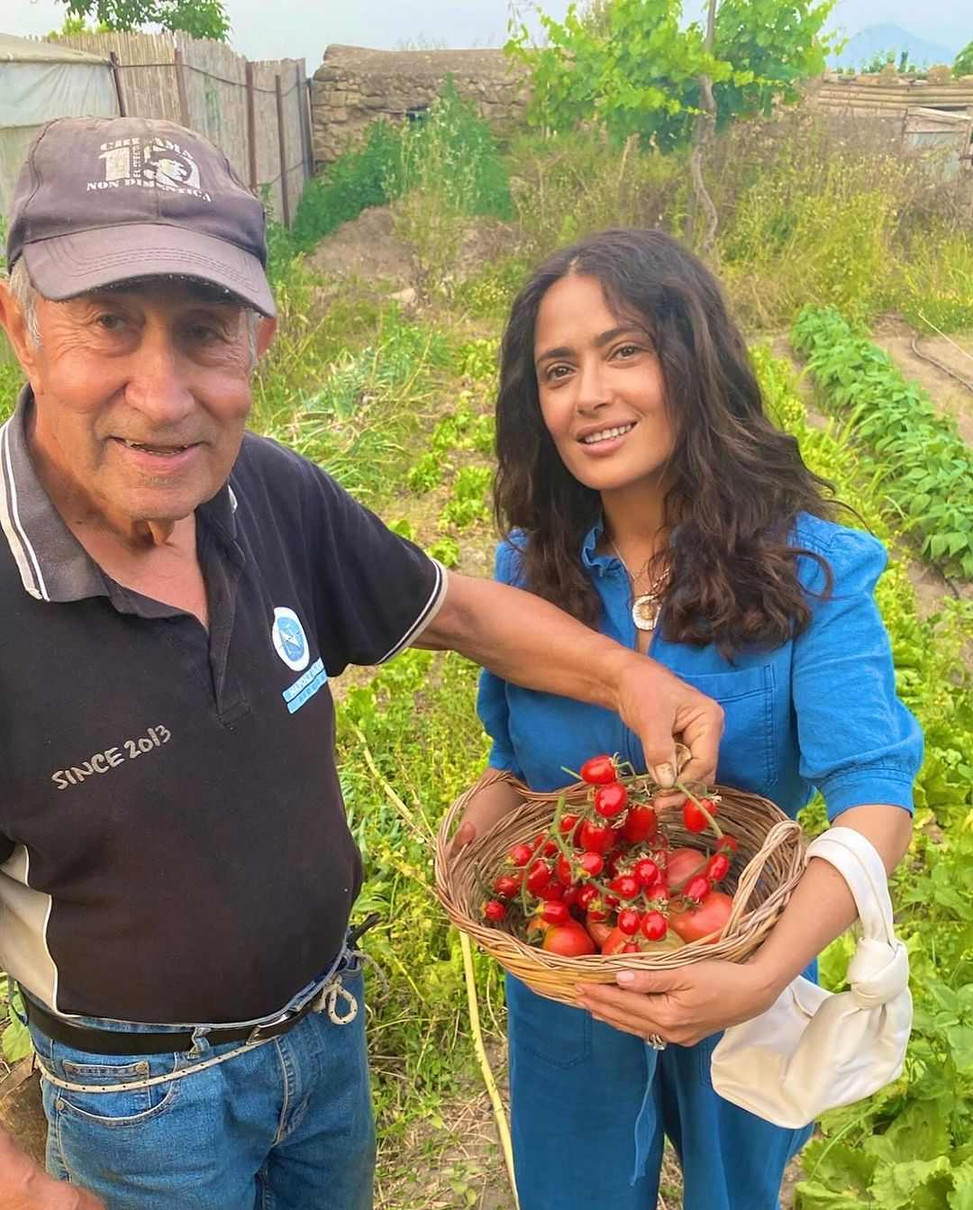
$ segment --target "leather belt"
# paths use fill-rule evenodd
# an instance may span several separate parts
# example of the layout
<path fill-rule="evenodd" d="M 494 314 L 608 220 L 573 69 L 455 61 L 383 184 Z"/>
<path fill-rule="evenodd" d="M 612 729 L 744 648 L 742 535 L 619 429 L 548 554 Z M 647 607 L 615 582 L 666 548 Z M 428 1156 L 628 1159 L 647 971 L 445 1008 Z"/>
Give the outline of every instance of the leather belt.
<path fill-rule="evenodd" d="M 83 1052 L 95 1055 L 146 1055 L 190 1051 L 194 1045 L 194 1031 L 190 1030 L 156 1033 L 105 1030 L 74 1025 L 49 1011 L 25 995 L 23 999 L 28 1019 L 47 1037 Z M 210 1046 L 237 1042 L 256 1043 L 284 1035 L 320 1005 L 321 997 L 319 993 L 314 995 L 296 1012 L 267 1024 L 256 1026 L 245 1025 L 207 1030 L 205 1037 Z"/>

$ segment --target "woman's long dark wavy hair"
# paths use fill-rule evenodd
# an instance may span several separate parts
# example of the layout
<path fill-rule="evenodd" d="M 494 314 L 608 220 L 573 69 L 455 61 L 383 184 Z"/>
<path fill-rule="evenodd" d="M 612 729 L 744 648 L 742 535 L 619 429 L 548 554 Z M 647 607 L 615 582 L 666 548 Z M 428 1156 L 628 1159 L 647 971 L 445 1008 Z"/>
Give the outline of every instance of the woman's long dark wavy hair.
<path fill-rule="evenodd" d="M 801 512 L 831 517 L 830 485 L 805 467 L 795 438 L 778 431 L 764 413 L 762 398 L 743 337 L 729 316 L 718 282 L 699 259 L 662 231 L 633 229 L 604 231 L 555 254 L 539 269 L 515 299 L 502 341 L 497 417 L 496 519 L 505 537 L 518 530 L 526 587 L 594 627 L 599 623 L 600 600 L 579 559 L 584 536 L 601 515 L 600 493 L 581 484 L 565 467 L 542 418 L 535 367 L 535 328 L 541 301 L 552 284 L 573 273 L 597 279 L 613 312 L 647 330 L 660 362 L 675 439 L 666 477 L 665 524 L 670 533 L 678 526 L 678 537 L 669 550 L 670 574 L 663 615 L 665 638 L 700 646 L 713 642 L 728 656 L 745 645 L 776 646 L 803 630 L 811 613 L 795 567 L 798 554 L 808 555 L 824 565 L 827 594 L 831 586 L 830 569 L 820 556 L 788 545 L 793 519 Z"/>

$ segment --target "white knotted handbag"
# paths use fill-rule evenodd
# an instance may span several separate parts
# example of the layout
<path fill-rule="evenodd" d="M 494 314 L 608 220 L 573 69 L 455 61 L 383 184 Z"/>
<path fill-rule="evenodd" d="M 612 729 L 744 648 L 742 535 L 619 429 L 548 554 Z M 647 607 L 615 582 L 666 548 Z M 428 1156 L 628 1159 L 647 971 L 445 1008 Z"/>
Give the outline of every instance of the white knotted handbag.
<path fill-rule="evenodd" d="M 712 1054 L 712 1085 L 721 1097 L 779 1126 L 798 1129 L 825 1111 L 863 1099 L 898 1077 L 902 1069 L 912 1021 L 912 1001 L 908 986 L 908 956 L 904 945 L 894 936 L 891 903 L 884 863 L 867 838 L 850 828 L 834 827 L 811 843 L 807 855 L 828 861 L 843 875 L 855 899 L 863 932 L 848 968 L 849 991 L 834 995 L 801 976 L 792 982 L 768 1011 L 742 1024 L 728 1028 Z"/>

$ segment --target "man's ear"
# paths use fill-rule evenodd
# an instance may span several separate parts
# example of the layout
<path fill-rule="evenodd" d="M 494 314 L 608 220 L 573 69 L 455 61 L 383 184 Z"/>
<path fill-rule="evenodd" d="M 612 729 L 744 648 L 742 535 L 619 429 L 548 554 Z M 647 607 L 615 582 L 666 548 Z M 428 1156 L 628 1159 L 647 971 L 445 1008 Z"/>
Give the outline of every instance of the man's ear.
<path fill-rule="evenodd" d="M 26 377 L 31 380 L 36 368 L 36 350 L 30 339 L 25 318 L 19 304 L 11 292 L 7 281 L 0 281 L 0 325 L 5 333 Z"/>
<path fill-rule="evenodd" d="M 261 317 L 257 325 L 256 338 L 257 359 L 263 356 L 271 344 L 277 329 L 277 318 Z"/>

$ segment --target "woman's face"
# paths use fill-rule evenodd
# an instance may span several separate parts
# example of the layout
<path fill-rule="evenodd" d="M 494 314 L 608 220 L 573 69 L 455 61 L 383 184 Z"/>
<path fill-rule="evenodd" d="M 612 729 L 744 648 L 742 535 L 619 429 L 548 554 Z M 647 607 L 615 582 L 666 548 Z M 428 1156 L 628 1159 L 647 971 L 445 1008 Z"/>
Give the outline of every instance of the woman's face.
<path fill-rule="evenodd" d="M 657 482 L 674 446 L 674 430 L 667 410 L 662 369 L 646 332 L 630 319 L 621 318 L 611 310 L 599 282 L 594 277 L 569 275 L 557 281 L 544 295 L 536 318 L 534 358 L 542 416 L 568 471 L 585 486 L 603 493 Z"/>

